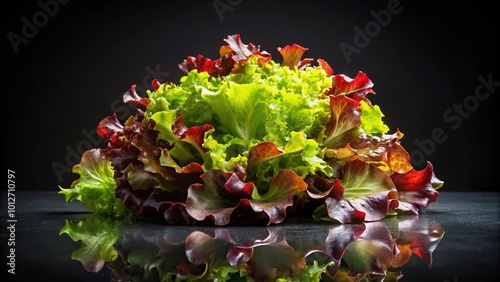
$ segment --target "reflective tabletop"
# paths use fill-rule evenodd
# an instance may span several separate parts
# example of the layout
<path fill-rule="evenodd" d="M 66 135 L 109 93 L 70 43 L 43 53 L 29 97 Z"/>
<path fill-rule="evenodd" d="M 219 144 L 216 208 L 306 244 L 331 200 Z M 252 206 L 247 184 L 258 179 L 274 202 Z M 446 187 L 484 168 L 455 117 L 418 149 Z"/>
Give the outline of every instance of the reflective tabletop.
<path fill-rule="evenodd" d="M 246 281 L 249 276 L 256 281 L 272 281 L 280 278 L 284 281 L 307 281 L 319 275 L 322 281 L 371 281 L 459 281 L 492 281 L 499 277 L 497 270 L 500 260 L 500 193 L 441 192 L 436 203 L 430 205 L 417 216 L 409 215 L 388 217 L 379 222 L 340 225 L 329 222 L 316 222 L 306 219 L 294 219 L 272 226 L 169 226 L 151 223 L 129 223 L 112 221 L 92 215 L 78 202 L 65 203 L 63 196 L 51 191 L 16 191 L 15 202 L 8 202 L 7 192 L 2 194 L 1 229 L 2 275 L 10 281 Z"/>

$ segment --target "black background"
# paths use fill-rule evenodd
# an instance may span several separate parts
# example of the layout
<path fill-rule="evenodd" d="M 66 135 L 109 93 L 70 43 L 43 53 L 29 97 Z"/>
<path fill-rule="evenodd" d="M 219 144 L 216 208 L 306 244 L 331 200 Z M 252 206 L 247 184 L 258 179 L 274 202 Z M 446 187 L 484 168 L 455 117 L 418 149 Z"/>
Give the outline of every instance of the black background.
<path fill-rule="evenodd" d="M 445 182 L 443 191 L 480 191 L 495 190 L 498 149 L 496 141 L 498 86 L 482 87 L 479 97 L 475 89 L 481 84 L 479 77 L 500 82 L 498 67 L 498 25 L 494 17 L 494 7 L 479 2 L 438 6 L 417 1 L 274 1 L 227 0 L 211 1 L 68 1 L 64 4 L 47 0 L 42 3 L 53 3 L 48 12 L 36 1 L 4 2 L 4 84 L 6 130 L 3 135 L 6 168 L 16 171 L 17 190 L 59 190 L 58 186 L 67 187 L 76 177 L 69 171 L 79 160 L 79 155 L 90 146 L 102 146 L 93 135 L 85 134 L 93 131 L 101 119 L 115 112 L 122 118 L 134 113 L 132 109 L 121 105 L 121 96 L 135 83 L 143 93 L 154 77 L 163 82 L 177 82 L 183 74 L 177 67 L 186 57 L 200 54 L 215 59 L 227 35 L 239 33 L 244 43 L 252 43 L 271 53 L 277 62 L 281 59 L 276 48 L 295 43 L 309 48 L 304 57 L 325 59 L 335 71 L 353 77 L 361 70 L 374 82 L 375 95 L 369 97 L 385 114 L 384 121 L 393 132 L 398 128 L 405 134 L 401 144 L 415 157 L 414 166 L 419 170 L 427 160 L 433 164 L 436 175 Z M 398 12 L 390 14 L 383 24 L 377 23 L 374 14 L 388 9 L 388 3 L 396 4 Z M 358 52 L 346 57 L 340 46 L 358 47 Z M 371 34 L 365 42 L 358 41 L 357 28 Z M 13 36 L 24 37 L 23 43 L 12 44 Z M 431 142 L 435 130 L 442 132 L 440 137 Z M 464 109 L 461 116 L 456 110 L 457 106 Z M 33 29 L 28 29 L 30 24 L 39 24 Z"/>

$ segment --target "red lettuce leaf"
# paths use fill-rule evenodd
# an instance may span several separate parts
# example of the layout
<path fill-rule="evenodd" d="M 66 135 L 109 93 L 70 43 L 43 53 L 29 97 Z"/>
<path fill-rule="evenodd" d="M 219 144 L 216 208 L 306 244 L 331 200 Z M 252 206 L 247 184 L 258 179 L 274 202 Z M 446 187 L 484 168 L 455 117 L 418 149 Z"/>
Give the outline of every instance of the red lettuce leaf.
<path fill-rule="evenodd" d="M 346 163 L 341 178 L 334 181 L 332 191 L 329 196 L 325 200 L 329 217 L 341 223 L 351 222 L 372 221 L 376 221 L 385 217 L 390 209 L 396 205 L 394 202 L 398 195 L 391 179 L 385 172 L 370 164 L 360 160 L 353 160 Z"/>
<path fill-rule="evenodd" d="M 179 140 L 186 142 L 194 146 L 199 152 L 203 153 L 209 151 L 203 147 L 204 139 L 206 134 L 214 130 L 213 126 L 209 124 L 205 124 L 202 126 L 193 126 L 188 128 L 184 124 L 182 120 L 181 114 L 176 120 L 172 126 L 172 133 L 176 134 Z"/>
<path fill-rule="evenodd" d="M 251 56 L 258 56 L 263 64 L 264 63 L 271 59 L 271 55 L 265 51 L 260 51 L 260 46 L 251 43 L 245 44 L 241 41 L 240 34 L 233 34 L 224 39 L 227 45 L 221 46 L 219 51 L 220 57 L 219 59 L 213 60 L 206 58 L 201 55 L 195 56 L 188 56 L 183 62 L 178 65 L 179 69 L 186 74 L 192 70 L 196 69 L 199 73 L 205 71 L 212 77 L 226 76 L 227 75 L 238 70 L 241 66 L 243 62 L 247 60 Z"/>
<path fill-rule="evenodd" d="M 143 165 L 138 159 L 140 151 L 131 141 L 139 135 L 142 135 L 151 130 L 153 130 L 154 125 L 154 121 L 150 120 L 148 122 L 142 123 L 144 119 L 144 112 L 137 108 L 135 116 L 130 116 L 124 124 L 120 123 L 115 114 L 114 114 L 103 119 L 99 124 L 97 128 L 97 133 L 108 143 L 104 151 L 106 157 L 113 165 L 115 172 L 115 178 L 120 177 L 125 169 L 130 165 Z M 156 138 L 155 133 L 151 131 L 151 134 L 148 133 L 149 138 Z M 156 141 L 152 140 L 146 142 L 153 143 Z"/>
<path fill-rule="evenodd" d="M 234 34 L 229 36 L 224 40 L 232 51 L 231 56 L 232 54 L 232 59 L 236 62 L 244 61 L 245 60 L 252 55 L 258 55 L 262 57 L 266 57 L 270 59 L 271 55 L 265 51 L 260 51 L 260 45 L 255 45 L 251 43 L 245 44 L 241 42 L 240 34 Z"/>
<path fill-rule="evenodd" d="M 399 193 L 399 206 L 395 211 L 406 213 L 418 214 L 419 208 L 426 207 L 431 203 L 436 202 L 439 192 L 434 189 L 433 185 L 436 186 L 435 182 L 441 184 L 443 183 L 436 177 L 433 169 L 433 165 L 429 162 L 427 162 L 427 166 L 423 169 L 419 171 L 413 169 L 405 173 L 395 173 L 391 175 L 391 177 Z"/>
<path fill-rule="evenodd" d="M 372 89 L 373 85 L 372 81 L 368 78 L 366 74 L 362 72 L 358 72 L 355 78 L 353 79 L 343 74 L 337 74 L 332 76 L 332 87 L 325 93 L 328 95 L 344 95 L 357 101 L 365 100 L 370 106 L 372 104 L 366 97 L 367 94 L 376 94 Z"/>
<path fill-rule="evenodd" d="M 359 127 L 361 124 L 361 113 L 358 102 L 345 96 L 330 96 L 330 104 L 331 116 L 329 121 L 326 126 L 325 134 L 325 138 L 323 141 L 323 145 L 328 148 L 338 148 L 343 147 L 351 141 L 358 137 L 359 133 Z"/>
<path fill-rule="evenodd" d="M 413 168 L 410 161 L 410 154 L 402 147 L 400 140 L 404 135 L 398 130 L 393 135 L 386 134 L 374 136 L 374 135 L 361 134 L 358 139 L 350 143 L 356 154 L 355 158 L 361 159 L 375 165 L 389 174 L 396 172 L 401 173 L 407 172 Z"/>
<path fill-rule="evenodd" d="M 343 224 L 346 223 L 356 223 L 363 222 L 365 218 L 366 214 L 364 212 L 357 210 L 350 206 L 348 202 L 342 198 L 329 198 L 331 197 L 325 199 L 326 207 L 327 207 L 328 215 L 330 218 Z"/>
<path fill-rule="evenodd" d="M 195 57 L 189 56 L 182 62 L 184 63 L 179 64 L 179 68 L 186 74 L 191 70 L 195 69 L 199 72 L 207 72 L 211 76 L 219 76 L 223 74 L 223 70 L 220 66 L 220 59 L 212 60 L 201 55 Z"/>
<path fill-rule="evenodd" d="M 288 169 L 282 169 L 276 176 L 271 178 L 269 182 L 269 189 L 265 194 L 261 195 L 259 194 L 257 189 L 254 189 L 252 197 L 254 198 L 250 202 L 252 209 L 257 212 L 263 211 L 269 216 L 269 220 L 268 224 L 276 224 L 282 222 L 286 216 L 286 209 L 293 205 L 293 198 L 296 193 L 306 190 L 308 186 L 306 182 L 292 170 Z"/>
<path fill-rule="evenodd" d="M 118 119 L 116 113 L 112 113 L 114 114 L 105 118 L 100 121 L 97 127 L 97 131 L 98 135 L 102 138 L 104 142 L 107 142 L 120 136 L 123 132 L 123 126 L 119 120 Z"/>
<path fill-rule="evenodd" d="M 301 46 L 297 44 L 287 45 L 283 48 L 279 47 L 277 49 L 282 56 L 282 61 L 281 65 L 286 66 L 292 69 L 297 66 L 299 70 L 309 66 L 313 59 L 308 58 L 301 60 L 303 55 L 308 49 Z"/>
<path fill-rule="evenodd" d="M 326 72 L 328 76 L 330 76 L 334 74 L 334 71 L 332 67 L 323 59 L 319 58 L 317 61 L 320 67 Z"/>
<path fill-rule="evenodd" d="M 123 102 L 126 103 L 131 103 L 146 107 L 149 104 L 150 100 L 149 98 L 139 96 L 137 92 L 136 91 L 136 85 L 132 85 L 130 89 L 123 96 Z M 157 79 L 153 79 L 152 84 L 153 87 L 158 88 L 158 81 Z"/>
<path fill-rule="evenodd" d="M 251 165 L 263 162 L 270 159 L 283 153 L 276 145 L 275 143 L 271 142 L 263 142 L 256 145 L 250 149 L 248 157 L 248 164 Z"/>
<path fill-rule="evenodd" d="M 203 184 L 194 184 L 189 187 L 186 202 L 186 209 L 190 216 L 199 221 L 203 221 L 208 217 L 213 219 L 215 225 L 226 225 L 230 223 L 232 213 L 239 207 L 245 207 L 249 206 L 248 200 L 251 196 L 247 193 L 254 189 L 252 183 L 245 184 L 241 183 L 241 177 L 234 172 L 227 172 L 219 170 L 213 170 L 205 173 L 200 177 L 203 179 Z"/>

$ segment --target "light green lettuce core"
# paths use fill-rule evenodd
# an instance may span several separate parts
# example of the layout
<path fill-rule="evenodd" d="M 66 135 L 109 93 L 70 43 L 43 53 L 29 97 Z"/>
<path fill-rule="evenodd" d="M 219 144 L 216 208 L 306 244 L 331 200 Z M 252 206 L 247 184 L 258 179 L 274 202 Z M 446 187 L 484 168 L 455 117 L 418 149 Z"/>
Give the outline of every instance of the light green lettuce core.
<path fill-rule="evenodd" d="M 171 84 L 164 85 L 153 92 L 149 92 L 150 103 L 144 116 L 150 117 L 157 112 L 177 109 L 182 115 L 183 121 L 188 127 L 197 125 L 210 124 L 216 128 L 215 135 L 229 134 L 244 140 L 257 139 L 263 141 L 270 141 L 280 145 L 285 144 L 291 131 L 302 131 L 310 138 L 320 130 L 321 124 L 325 122 L 330 114 L 328 100 L 323 97 L 324 92 L 332 86 L 332 81 L 325 71 L 318 67 L 309 67 L 301 70 L 284 67 L 271 60 L 263 67 L 250 58 L 245 64 L 241 73 L 231 74 L 222 78 L 209 77 L 208 73 L 193 70 L 181 78 L 179 85 Z"/>

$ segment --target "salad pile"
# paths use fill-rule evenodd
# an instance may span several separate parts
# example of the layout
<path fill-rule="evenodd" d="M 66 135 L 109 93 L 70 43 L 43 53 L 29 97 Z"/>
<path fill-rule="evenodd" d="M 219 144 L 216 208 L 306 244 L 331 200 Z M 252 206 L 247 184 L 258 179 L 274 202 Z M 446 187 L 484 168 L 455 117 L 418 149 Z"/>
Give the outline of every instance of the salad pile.
<path fill-rule="evenodd" d="M 115 114 L 103 118 L 96 130 L 106 144 L 101 148 L 93 148 L 83 153 L 80 162 L 73 167 L 73 172 L 80 176 L 67 188 L 59 187 L 67 202 L 78 200 L 96 214 L 162 222 L 166 224 L 210 224 L 218 226 L 234 224 L 279 224 L 287 218 L 296 217 L 345 223 L 378 221 L 389 215 L 415 214 L 436 200 L 444 182 L 437 178 L 430 162 L 421 170 L 415 170 L 411 164 L 409 154 L 401 144 L 402 132 L 398 130 L 392 132 L 382 120 L 384 116 L 379 107 L 368 99 L 374 94 L 372 81 L 361 71 L 353 78 L 337 73 L 324 59 L 301 58 L 308 49 L 296 44 L 277 49 L 281 56 L 281 62 L 274 61 L 270 53 L 260 50 L 260 46 L 242 42 L 239 33 L 226 37 L 216 60 L 201 55 L 188 57 L 178 66 L 184 74 L 178 83 L 161 83 L 155 79 L 146 97 L 140 97 L 133 84 L 122 100 L 137 105 L 136 114 L 121 122 Z"/>

